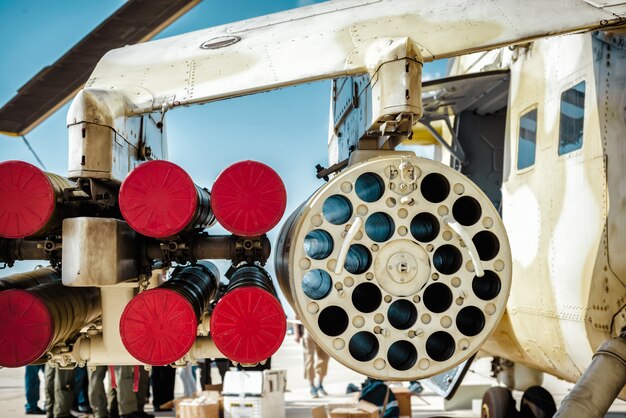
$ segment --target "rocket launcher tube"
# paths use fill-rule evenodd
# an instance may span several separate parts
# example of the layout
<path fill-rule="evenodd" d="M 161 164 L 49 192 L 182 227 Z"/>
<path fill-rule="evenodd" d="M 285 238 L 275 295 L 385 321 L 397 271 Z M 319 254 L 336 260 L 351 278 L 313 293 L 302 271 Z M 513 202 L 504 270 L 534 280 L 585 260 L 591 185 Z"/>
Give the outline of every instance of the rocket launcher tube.
<path fill-rule="evenodd" d="M 254 265 L 245 265 L 240 267 L 231 275 L 229 284 L 224 295 L 217 303 L 212 313 L 210 323 L 211 337 L 222 354 L 233 361 L 244 364 L 255 364 L 266 360 L 276 352 L 282 343 L 286 332 L 286 321 L 285 314 L 277 297 L 269 274 L 261 267 Z"/>
<path fill-rule="evenodd" d="M 214 298 L 217 291 L 219 280 L 219 272 L 213 263 L 202 261 L 195 265 L 184 267 L 174 272 L 171 278 L 158 288 L 145 291 L 133 298 L 126 307 L 120 319 L 120 333 L 123 344 L 133 357 L 145 364 L 160 366 L 172 363 L 181 358 L 190 350 L 196 338 L 198 323 L 210 300 Z"/>
<path fill-rule="evenodd" d="M 162 160 L 143 162 L 129 174 L 122 184 L 119 196 L 120 209 L 125 220 L 136 231 L 146 236 L 157 238 L 166 238 L 174 236 L 185 230 L 196 228 L 204 228 L 210 226 L 216 221 L 211 208 L 211 195 L 209 191 L 196 185 L 188 174 L 182 168 L 171 162 Z"/>
<path fill-rule="evenodd" d="M 98 288 L 74 288 L 62 286 L 59 274 L 54 271 L 49 271 L 48 282 L 25 289 L 11 289 L 0 292 L 0 367 L 20 367 L 31 363 L 40 358 L 56 344 L 64 342 L 77 335 L 80 330 L 97 319 L 101 315 L 100 292 Z"/>
<path fill-rule="evenodd" d="M 55 174 L 45 172 L 27 162 L 11 160 L 0 163 L 0 227 L 0 237 L 9 238 L 41 237 L 59 228 L 64 217 L 73 214 L 72 207 L 64 200 L 63 189 L 76 187 L 71 181 Z"/>

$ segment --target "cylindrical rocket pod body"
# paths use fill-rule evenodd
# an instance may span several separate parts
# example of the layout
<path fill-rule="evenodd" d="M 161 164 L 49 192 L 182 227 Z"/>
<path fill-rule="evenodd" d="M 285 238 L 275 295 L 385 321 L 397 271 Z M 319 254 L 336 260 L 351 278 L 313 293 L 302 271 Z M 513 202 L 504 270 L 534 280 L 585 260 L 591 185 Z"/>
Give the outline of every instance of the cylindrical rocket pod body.
<path fill-rule="evenodd" d="M 157 238 L 165 238 L 172 237 L 187 229 L 203 228 L 211 225 L 216 221 L 211 209 L 211 196 L 209 191 L 196 185 L 188 174 L 180 167 L 168 161 L 159 160 L 145 162 L 136 167 L 127 177 L 122 184 L 119 196 L 120 209 L 124 218 L 134 230 L 146 236 Z"/>
<path fill-rule="evenodd" d="M 20 367 L 31 363 L 40 358 L 55 345 L 73 337 L 83 328 L 94 321 L 101 315 L 100 292 L 98 288 L 79 288 L 63 287 L 59 273 L 51 269 L 35 270 L 33 276 L 43 283 L 26 289 L 16 288 L 0 292 L 0 356 L 0 367 Z M 49 276 L 44 278 L 44 272 Z"/>
<path fill-rule="evenodd" d="M 120 322 L 120 334 L 124 345 L 131 355 L 145 364 L 160 366 L 172 363 L 181 358 L 189 351 L 196 338 L 198 323 L 209 302 L 215 297 L 219 282 L 219 272 L 213 264 L 207 261 L 200 261 L 197 265 L 188 266 L 175 270 L 170 279 L 158 288 L 145 291 L 132 299 L 123 312 Z"/>
<path fill-rule="evenodd" d="M 6 161 L 0 163 L 0 227 L 0 237 L 9 238 L 41 237 L 60 228 L 63 218 L 73 214 L 74 207 L 66 202 L 63 196 L 63 190 L 76 186 L 71 181 L 55 174 L 45 172 L 29 163 L 21 161 Z"/>
<path fill-rule="evenodd" d="M 61 277 L 56 270 L 50 267 L 40 268 L 28 272 L 19 273 L 0 278 L 0 291 L 12 289 L 27 289 L 41 284 L 61 281 Z"/>
<path fill-rule="evenodd" d="M 284 338 L 286 331 L 286 321 L 285 314 L 278 299 L 269 274 L 261 267 L 254 265 L 245 265 L 240 267 L 231 275 L 229 284 L 224 295 L 217 303 L 211 316 L 211 336 L 220 352 L 233 361 L 244 364 L 254 364 L 265 360 L 272 356 L 279 348 Z"/>

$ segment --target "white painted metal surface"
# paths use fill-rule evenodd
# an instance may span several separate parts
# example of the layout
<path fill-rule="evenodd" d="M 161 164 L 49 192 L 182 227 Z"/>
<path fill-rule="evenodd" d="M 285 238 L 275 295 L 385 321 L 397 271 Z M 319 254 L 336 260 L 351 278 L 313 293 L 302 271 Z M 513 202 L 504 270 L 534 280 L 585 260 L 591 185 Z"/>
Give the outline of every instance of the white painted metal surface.
<path fill-rule="evenodd" d="M 418 44 L 420 53 L 426 61 L 510 44 L 550 35 L 602 27 L 617 21 L 620 16 L 581 0 L 529 0 L 522 2 L 514 0 L 484 0 L 471 2 L 416 0 L 346 0 L 319 4 L 114 50 L 105 55 L 86 84 L 87 89 L 121 91 L 130 100 L 129 111 L 139 113 L 160 109 L 163 103 L 173 106 L 204 102 L 258 92 L 289 85 L 350 74 L 372 72 L 378 58 L 376 51 L 383 48 L 389 37 L 407 37 Z"/>

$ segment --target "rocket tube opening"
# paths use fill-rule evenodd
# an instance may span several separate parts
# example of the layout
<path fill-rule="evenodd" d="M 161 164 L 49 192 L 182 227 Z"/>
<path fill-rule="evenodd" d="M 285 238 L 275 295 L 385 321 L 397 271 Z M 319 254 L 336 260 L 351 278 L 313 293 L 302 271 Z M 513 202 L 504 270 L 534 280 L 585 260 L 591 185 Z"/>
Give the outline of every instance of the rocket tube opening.
<path fill-rule="evenodd" d="M 375 358 L 379 350 L 379 341 L 373 333 L 365 331 L 361 331 L 353 335 L 350 340 L 348 346 L 351 356 L 357 360 L 363 362 L 369 361 Z"/>
<path fill-rule="evenodd" d="M 500 249 L 500 244 L 498 239 L 494 233 L 487 231 L 481 231 L 476 234 L 472 239 L 473 242 L 479 254 L 480 259 L 483 261 L 488 261 L 494 258 L 498 253 Z"/>
<path fill-rule="evenodd" d="M 414 366 L 418 357 L 417 351 L 414 345 L 409 342 L 404 340 L 400 340 L 391 345 L 388 350 L 387 355 L 390 366 L 397 370 L 403 371 L 408 370 Z"/>
<path fill-rule="evenodd" d="M 216 219 L 225 229 L 238 236 L 257 236 L 268 232 L 278 224 L 286 208 L 286 189 L 279 175 L 270 167 L 259 162 L 249 160 L 235 163 L 224 170 L 217 178 L 212 189 L 212 206 Z"/>
<path fill-rule="evenodd" d="M 395 228 L 395 224 L 392 218 L 388 214 L 381 212 L 376 212 L 368 217 L 365 223 L 365 230 L 368 237 L 372 240 L 379 243 L 385 242 L 393 236 Z"/>
<path fill-rule="evenodd" d="M 55 192 L 52 184 L 46 173 L 31 164 L 21 161 L 6 161 L 0 163 L 0 216 L 0 237 L 16 239 L 34 235 L 47 225 L 53 215 L 55 207 Z"/>
<path fill-rule="evenodd" d="M 439 222 L 435 216 L 427 212 L 422 212 L 413 218 L 410 225 L 410 232 L 415 239 L 423 243 L 429 242 L 435 239 L 439 233 L 440 229 Z"/>
<path fill-rule="evenodd" d="M 433 360 L 441 362 L 448 360 L 455 353 L 455 342 L 453 337 L 445 331 L 437 331 L 429 336 L 426 342 L 426 352 Z"/>
<path fill-rule="evenodd" d="M 422 194 L 426 200 L 432 203 L 440 203 L 448 197 L 450 190 L 450 185 L 446 177 L 438 173 L 431 173 L 424 177 L 420 186 Z"/>
<path fill-rule="evenodd" d="M 347 222 L 352 217 L 353 211 L 352 204 L 346 197 L 339 195 L 332 195 L 325 200 L 322 208 L 322 212 L 325 219 L 332 224 L 337 225 L 341 225 Z"/>
<path fill-rule="evenodd" d="M 304 250 L 308 257 L 317 260 L 322 260 L 328 257 L 332 253 L 334 246 L 333 237 L 326 231 L 321 229 L 317 229 L 310 232 L 305 236 L 304 243 Z"/>
<path fill-rule="evenodd" d="M 475 295 L 479 298 L 486 301 L 494 299 L 500 292 L 501 288 L 501 281 L 498 275 L 494 272 L 490 270 L 485 270 L 485 273 L 483 277 L 477 277 L 476 275 L 472 281 L 472 288 Z"/>

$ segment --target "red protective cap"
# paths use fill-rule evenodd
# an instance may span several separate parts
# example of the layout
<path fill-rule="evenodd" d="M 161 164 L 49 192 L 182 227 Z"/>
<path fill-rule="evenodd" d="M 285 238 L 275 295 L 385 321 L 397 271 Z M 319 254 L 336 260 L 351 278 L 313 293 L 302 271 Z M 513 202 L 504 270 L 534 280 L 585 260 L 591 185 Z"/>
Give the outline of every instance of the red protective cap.
<path fill-rule="evenodd" d="M 51 344 L 54 332 L 53 320 L 47 307 L 40 298 L 25 290 L 15 289 L 0 292 L 0 366 L 7 367 L 20 367 L 32 363 L 45 354 Z"/>
<path fill-rule="evenodd" d="M 198 197 L 196 188 L 190 176 L 180 167 L 173 163 L 166 161 L 158 160 L 143 163 L 138 166 L 127 176 L 120 189 L 119 200 L 120 209 L 124 218 L 133 229 L 146 236 L 157 238 L 165 238 L 175 235 L 187 227 L 191 221 L 196 211 Z"/>
<path fill-rule="evenodd" d="M 210 326 L 211 336 L 218 350 L 225 356 L 235 362 L 247 364 L 253 364 L 266 360 L 276 352 L 282 343 L 286 332 L 286 321 L 285 314 L 278 300 L 271 293 L 256 287 L 242 287 L 229 292 L 219 300 L 211 316 Z"/>
<path fill-rule="evenodd" d="M 49 221 L 53 213 L 55 205 L 55 197 L 52 184 L 45 173 L 31 164 L 21 161 L 8 161 L 0 163 L 0 237 L 11 238 L 22 238 L 32 235 L 42 229 Z"/>
<path fill-rule="evenodd" d="M 218 222 L 226 229 L 235 235 L 244 236 L 255 236 L 263 234 L 269 231 L 278 224 L 286 208 L 286 192 L 285 187 L 280 177 L 273 169 L 266 165 L 255 161 L 241 161 L 230 166 L 219 175 L 212 188 L 211 201 L 211 206 Z"/>
<path fill-rule="evenodd" d="M 131 300 L 126 307 L 120 319 L 120 333 L 123 344 L 132 356 L 143 363 L 156 366 L 161 366 L 169 364 L 183 357 L 189 350 L 195 341 L 197 329 L 197 320 L 192 307 L 188 300 L 178 293 L 170 289 L 161 289 L 157 288 L 143 292 Z"/>

